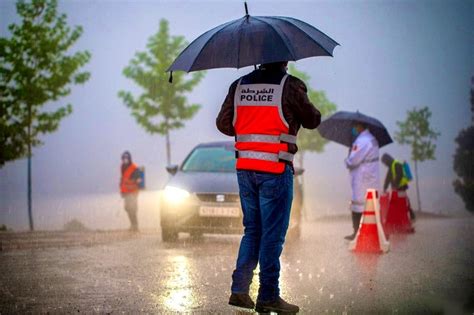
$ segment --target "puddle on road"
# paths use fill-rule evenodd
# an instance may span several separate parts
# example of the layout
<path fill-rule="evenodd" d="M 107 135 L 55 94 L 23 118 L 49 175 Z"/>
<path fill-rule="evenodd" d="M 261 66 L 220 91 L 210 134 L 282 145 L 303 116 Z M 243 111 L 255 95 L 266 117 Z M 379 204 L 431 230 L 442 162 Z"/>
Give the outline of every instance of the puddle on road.
<path fill-rule="evenodd" d="M 165 282 L 165 291 L 162 293 L 157 295 L 153 294 L 153 297 L 159 305 L 163 305 L 168 310 L 174 312 L 185 312 L 197 308 L 201 306 L 197 298 L 197 292 L 195 292 L 195 285 L 193 282 L 191 274 L 191 267 L 188 258 L 184 256 L 174 256 L 170 261 L 171 268 L 169 277 Z"/>

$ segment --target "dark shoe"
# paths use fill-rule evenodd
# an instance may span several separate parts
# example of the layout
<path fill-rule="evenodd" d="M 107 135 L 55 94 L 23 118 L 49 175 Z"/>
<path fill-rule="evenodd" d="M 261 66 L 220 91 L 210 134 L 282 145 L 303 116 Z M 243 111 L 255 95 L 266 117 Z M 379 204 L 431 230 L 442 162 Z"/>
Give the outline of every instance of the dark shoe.
<path fill-rule="evenodd" d="M 288 303 L 281 298 L 279 297 L 277 300 L 273 301 L 257 301 L 257 304 L 255 310 L 259 313 L 266 313 L 275 312 L 278 314 L 294 314 L 299 312 L 299 306 Z"/>
<path fill-rule="evenodd" d="M 344 237 L 345 240 L 347 240 L 351 241 L 355 239 L 356 234 L 355 233 Z"/>
<path fill-rule="evenodd" d="M 228 304 L 231 305 L 244 308 L 252 309 L 255 307 L 255 303 L 252 300 L 248 294 L 242 293 L 232 293 L 229 299 L 229 300 Z"/>

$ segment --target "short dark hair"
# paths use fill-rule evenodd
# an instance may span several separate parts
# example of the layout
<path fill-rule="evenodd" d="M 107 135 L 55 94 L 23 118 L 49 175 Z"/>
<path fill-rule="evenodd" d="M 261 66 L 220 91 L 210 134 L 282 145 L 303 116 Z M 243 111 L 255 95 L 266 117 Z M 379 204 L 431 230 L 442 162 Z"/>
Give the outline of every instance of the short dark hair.
<path fill-rule="evenodd" d="M 122 159 L 126 157 L 127 158 L 130 160 L 131 160 L 131 153 L 128 151 L 124 151 L 121 156 Z"/>
<path fill-rule="evenodd" d="M 392 160 L 394 160 L 392 156 L 387 153 L 384 153 L 381 158 L 381 160 L 385 165 L 390 167 L 392 162 L 394 161 Z"/>
<path fill-rule="evenodd" d="M 278 61 L 280 62 L 266 63 L 261 65 L 261 68 L 268 69 L 280 69 L 286 67 L 288 63 L 288 61 Z"/>

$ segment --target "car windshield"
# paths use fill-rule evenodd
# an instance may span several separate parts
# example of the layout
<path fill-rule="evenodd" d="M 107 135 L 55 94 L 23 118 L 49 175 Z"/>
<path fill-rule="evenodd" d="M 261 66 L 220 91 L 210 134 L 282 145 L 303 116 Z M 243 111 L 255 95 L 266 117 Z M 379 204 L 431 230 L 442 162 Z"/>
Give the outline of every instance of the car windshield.
<path fill-rule="evenodd" d="M 235 172 L 235 162 L 236 164 L 235 153 L 232 147 L 218 146 L 213 147 L 199 147 L 193 150 L 189 157 L 185 161 L 182 168 L 183 172 Z"/>

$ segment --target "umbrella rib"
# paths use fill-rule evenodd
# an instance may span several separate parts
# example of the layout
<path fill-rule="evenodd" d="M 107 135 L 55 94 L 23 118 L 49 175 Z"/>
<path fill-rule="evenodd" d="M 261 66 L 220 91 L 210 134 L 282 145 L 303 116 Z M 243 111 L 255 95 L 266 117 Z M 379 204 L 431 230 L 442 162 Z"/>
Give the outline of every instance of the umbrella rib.
<path fill-rule="evenodd" d="M 242 33 L 240 32 L 238 32 L 239 36 L 239 38 L 237 46 L 237 69 L 241 68 L 240 67 L 240 46 L 242 35 Z M 246 20 L 247 19 L 243 19 L 240 24 L 238 30 Z"/>
<path fill-rule="evenodd" d="M 331 53 L 325 48 L 315 40 L 305 31 L 299 27 L 295 24 L 285 19 L 279 19 L 275 17 L 267 17 L 273 19 L 277 19 L 283 21 L 288 24 L 295 27 L 296 28 L 302 32 L 305 36 L 309 38 L 328 54 L 329 56 L 333 56 L 333 54 Z M 329 38 L 331 38 L 330 37 L 321 32 L 323 34 Z M 320 32 L 319 29 L 318 31 Z"/>
<path fill-rule="evenodd" d="M 281 39 L 283 37 L 288 40 L 288 38 L 285 33 L 280 34 L 280 32 L 272 25 L 266 21 L 263 20 L 258 17 L 253 17 L 257 20 L 266 24 L 271 27 L 272 30 L 280 36 Z M 293 59 L 291 60 L 296 60 L 296 57 L 294 53 L 293 49 L 288 46 L 287 42 L 283 40 L 284 43 L 287 49 L 290 53 L 291 54 Z"/>
<path fill-rule="evenodd" d="M 227 27 L 232 24 L 238 21 L 239 20 L 234 20 L 234 21 L 227 23 L 228 24 L 224 26 L 213 34 L 203 46 L 199 51 L 199 53 L 195 55 L 199 57 L 202 52 L 203 51 L 205 47 L 207 47 L 210 42 L 211 42 L 212 38 L 213 38 Z M 197 58 L 193 61 L 196 61 L 199 58 Z M 194 71 L 196 70 L 191 70 L 188 72 Z M 193 63 L 194 66 L 194 62 Z M 192 69 L 192 66 L 191 67 Z"/>
<path fill-rule="evenodd" d="M 287 21 L 288 23 L 288 19 L 294 20 L 306 25 L 311 28 L 313 28 L 318 32 L 325 36 L 326 37 L 336 46 L 342 46 L 331 37 L 319 29 L 306 22 L 295 18 L 287 17 L 281 17 L 281 19 Z M 272 18 L 274 17 L 269 17 Z"/>
<path fill-rule="evenodd" d="M 166 72 L 170 71 L 171 68 L 180 57 L 194 44 L 201 38 L 210 32 L 211 32 L 220 27 L 223 27 L 233 23 L 234 22 L 238 20 L 233 20 L 215 27 L 210 30 L 207 31 L 200 35 L 195 39 L 186 47 L 180 53 L 175 59 L 171 65 L 170 65 L 166 71 Z M 194 70 L 182 70 L 188 73 Z M 190 69 L 192 68 L 192 64 L 190 67 Z"/>

